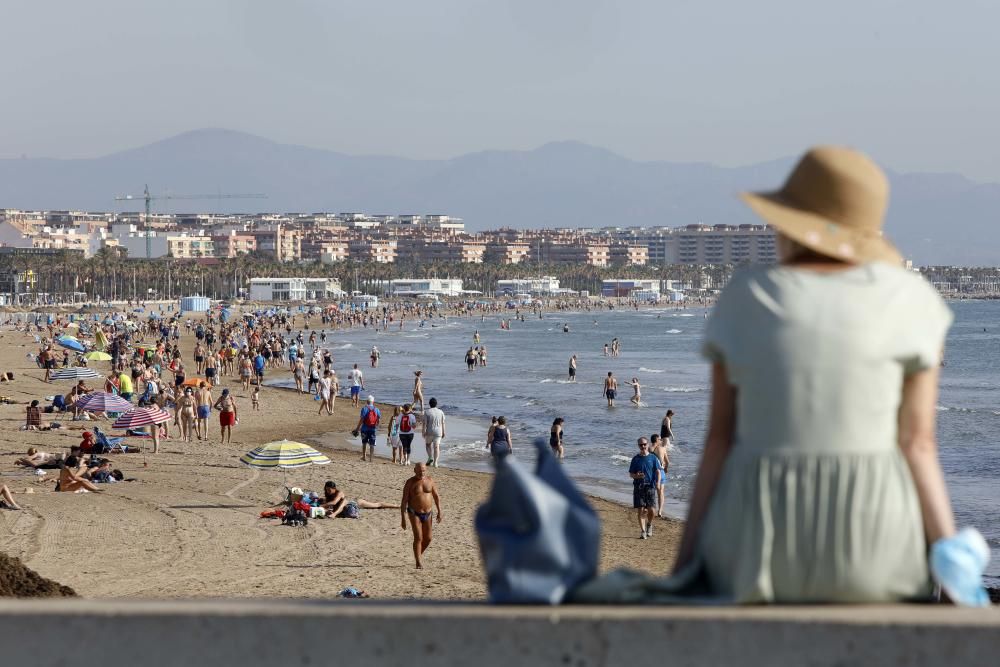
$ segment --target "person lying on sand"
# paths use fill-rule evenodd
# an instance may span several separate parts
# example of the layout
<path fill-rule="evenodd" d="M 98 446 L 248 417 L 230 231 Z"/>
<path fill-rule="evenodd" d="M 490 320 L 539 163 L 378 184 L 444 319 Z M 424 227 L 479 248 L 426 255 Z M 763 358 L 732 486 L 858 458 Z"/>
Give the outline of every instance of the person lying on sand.
<path fill-rule="evenodd" d="M 347 518 L 359 518 L 358 509 L 399 509 L 398 505 L 370 501 L 360 498 L 353 500 L 348 500 L 343 492 L 338 489 L 333 481 L 327 481 L 324 486 L 324 498 L 320 506 L 327 510 L 327 518 L 334 518 L 340 516 Z"/>
<path fill-rule="evenodd" d="M 31 446 L 27 451 L 27 456 L 19 459 L 14 464 L 34 468 L 54 467 L 60 459 L 57 455 L 41 451 Z"/>

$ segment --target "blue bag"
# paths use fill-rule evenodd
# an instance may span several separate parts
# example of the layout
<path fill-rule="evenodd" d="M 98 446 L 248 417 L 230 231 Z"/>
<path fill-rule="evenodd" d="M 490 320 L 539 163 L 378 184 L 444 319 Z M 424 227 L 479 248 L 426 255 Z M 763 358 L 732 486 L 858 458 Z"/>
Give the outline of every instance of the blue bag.
<path fill-rule="evenodd" d="M 476 512 L 475 525 L 486 570 L 490 602 L 497 603 L 559 604 L 574 587 L 596 576 L 600 549 L 600 522 L 595 512 L 568 477 L 550 451 L 546 440 L 538 437 L 533 443 L 538 452 L 537 468 L 533 473 L 512 456 L 499 458 L 490 497 Z"/>

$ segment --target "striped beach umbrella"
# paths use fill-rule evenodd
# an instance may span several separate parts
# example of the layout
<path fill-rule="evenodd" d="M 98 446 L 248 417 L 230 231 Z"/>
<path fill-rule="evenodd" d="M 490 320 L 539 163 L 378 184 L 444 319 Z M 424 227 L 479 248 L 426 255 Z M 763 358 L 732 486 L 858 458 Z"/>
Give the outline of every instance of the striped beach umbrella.
<path fill-rule="evenodd" d="M 275 468 L 296 468 L 311 465 L 325 465 L 331 462 L 329 458 L 306 444 L 285 440 L 268 443 L 249 452 L 240 457 L 241 462 L 251 467 L 264 469 Z"/>
<path fill-rule="evenodd" d="M 168 421 L 173 418 L 170 414 L 157 406 L 145 407 L 134 408 L 123 414 L 112 424 L 112 428 L 119 429 L 130 429 L 139 428 Z"/>
<path fill-rule="evenodd" d="M 80 409 L 91 412 L 125 412 L 133 409 L 134 405 L 129 401 L 116 395 L 105 392 L 92 392 L 85 395 L 78 400 L 76 404 Z"/>
<path fill-rule="evenodd" d="M 55 380 L 68 380 L 91 379 L 101 377 L 98 373 L 92 369 L 87 367 L 69 367 L 59 369 L 51 373 L 50 379 Z"/>

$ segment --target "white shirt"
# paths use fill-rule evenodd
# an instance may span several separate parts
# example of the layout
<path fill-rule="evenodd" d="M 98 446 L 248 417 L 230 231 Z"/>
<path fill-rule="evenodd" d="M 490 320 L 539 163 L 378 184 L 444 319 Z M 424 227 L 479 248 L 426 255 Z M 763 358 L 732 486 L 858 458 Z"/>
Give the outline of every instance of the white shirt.
<path fill-rule="evenodd" d="M 443 437 L 445 424 L 445 415 L 441 409 L 435 407 L 427 409 L 424 415 L 424 432 L 431 437 Z"/>
<path fill-rule="evenodd" d="M 349 373 L 352 382 L 352 386 L 356 386 L 360 387 L 362 383 L 362 372 L 358 369 L 352 369 Z"/>

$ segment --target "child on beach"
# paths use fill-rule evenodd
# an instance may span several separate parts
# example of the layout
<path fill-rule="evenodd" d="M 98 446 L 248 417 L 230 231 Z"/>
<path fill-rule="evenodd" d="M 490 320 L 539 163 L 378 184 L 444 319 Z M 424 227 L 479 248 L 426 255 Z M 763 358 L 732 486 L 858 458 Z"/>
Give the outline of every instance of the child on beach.
<path fill-rule="evenodd" d="M 403 464 L 402 444 L 399 435 L 400 420 L 403 410 L 401 406 L 396 406 L 390 419 L 388 430 L 388 440 L 391 448 L 392 458 L 392 463 L 396 463 Z"/>
<path fill-rule="evenodd" d="M 259 401 L 259 397 L 260 389 L 259 385 L 254 385 L 251 394 L 252 408 L 255 412 L 260 410 Z"/>

